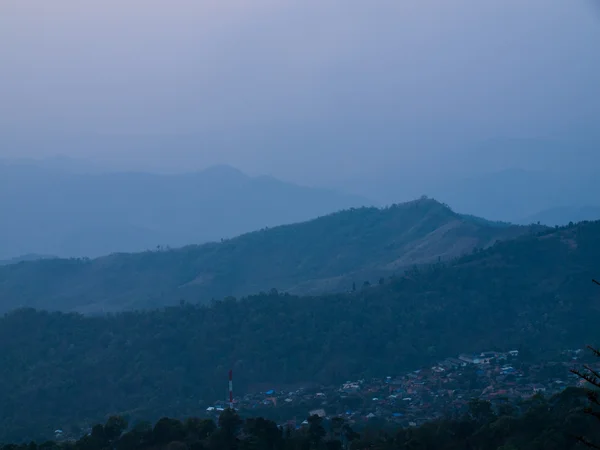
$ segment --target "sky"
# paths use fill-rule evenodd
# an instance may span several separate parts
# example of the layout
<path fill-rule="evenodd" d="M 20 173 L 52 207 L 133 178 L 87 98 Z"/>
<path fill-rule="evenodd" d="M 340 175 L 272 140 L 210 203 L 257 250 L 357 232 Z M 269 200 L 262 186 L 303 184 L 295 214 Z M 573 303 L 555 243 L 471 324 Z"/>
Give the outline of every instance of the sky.
<path fill-rule="evenodd" d="M 434 177 L 438 172 L 460 171 L 471 164 L 479 170 L 492 170 L 524 162 L 534 167 L 541 159 L 521 145 L 506 154 L 487 141 L 529 139 L 554 143 L 541 151 L 557 169 L 569 161 L 574 170 L 590 166 L 571 156 L 579 149 L 589 157 L 600 140 L 596 124 L 600 113 L 600 8 L 595 0 L 162 0 L 52 0 L 3 0 L 0 4 L 0 157 L 43 157 L 61 155 L 92 159 L 115 167 L 181 172 L 226 162 L 252 174 L 265 173 L 307 184 L 397 172 L 415 177 Z"/>

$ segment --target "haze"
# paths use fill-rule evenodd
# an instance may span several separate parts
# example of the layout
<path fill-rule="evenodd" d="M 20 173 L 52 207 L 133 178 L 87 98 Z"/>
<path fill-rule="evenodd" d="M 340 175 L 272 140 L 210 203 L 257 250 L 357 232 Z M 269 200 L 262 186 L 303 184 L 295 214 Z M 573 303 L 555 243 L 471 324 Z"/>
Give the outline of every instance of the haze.
<path fill-rule="evenodd" d="M 138 251 L 162 245 L 178 246 L 229 237 L 268 226 L 303 221 L 349 207 L 405 202 L 427 194 L 459 211 L 495 220 L 553 225 L 600 217 L 598 163 L 600 100 L 599 72 L 600 10 L 592 1 L 523 0 L 319 1 L 232 0 L 199 2 L 194 0 L 105 2 L 8 0 L 0 5 L 0 58 L 3 67 L 0 88 L 0 158 L 0 162 L 1 260 L 28 254 L 95 256 L 117 251 Z M 14 159 L 45 159 L 36 166 L 14 166 Z M 119 173 L 131 171 L 154 173 L 150 175 Z"/>
<path fill-rule="evenodd" d="M 431 161 L 443 162 L 444 173 L 461 170 L 467 162 L 482 170 L 541 164 L 538 153 L 531 158 L 519 151 L 508 160 L 494 150 L 472 152 L 490 139 L 523 138 L 551 140 L 556 148 L 545 155 L 553 169 L 563 168 L 566 160 L 576 171 L 581 162 L 573 160 L 574 146 L 591 158 L 595 124 L 600 112 L 600 88 L 598 84 L 600 23 L 592 2 L 559 0 L 499 1 L 460 0 L 390 1 L 292 1 L 259 0 L 197 1 L 192 0 L 104 2 L 5 0 L 0 7 L 0 50 L 2 73 L 0 112 L 1 156 L 50 156 L 58 154 L 89 158 L 120 168 L 160 171 L 186 171 L 225 162 L 253 174 L 269 174 L 306 184 L 329 184 L 364 176 L 398 171 L 424 178 L 437 176 Z"/>
<path fill-rule="evenodd" d="M 0 450 L 282 450 L 575 449 L 600 447 L 599 285 L 600 217 L 600 0 L 0 0 Z"/>

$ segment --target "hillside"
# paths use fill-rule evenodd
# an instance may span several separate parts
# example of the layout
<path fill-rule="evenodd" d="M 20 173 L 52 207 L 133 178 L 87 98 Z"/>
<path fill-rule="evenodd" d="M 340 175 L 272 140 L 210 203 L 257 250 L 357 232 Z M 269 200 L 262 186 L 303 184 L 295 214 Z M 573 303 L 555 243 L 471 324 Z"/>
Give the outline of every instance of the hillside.
<path fill-rule="evenodd" d="M 272 293 L 253 296 L 240 301 L 226 300 L 207 307 L 184 305 L 156 311 L 122 313 L 101 317 L 22 310 L 5 315 L 0 321 L 0 438 L 9 430 L 36 429 L 103 419 L 106 413 L 125 413 L 134 419 L 191 414 L 205 404 L 224 397 L 226 371 L 232 367 L 236 374 L 236 393 L 241 394 L 257 384 L 270 383 L 274 387 L 307 381 L 329 383 L 408 370 L 463 352 L 516 348 L 534 354 L 598 343 L 597 332 L 600 292 L 589 280 L 598 274 L 598 255 L 600 251 L 600 222 L 592 222 L 507 241 L 459 259 L 450 265 L 436 264 L 424 270 L 413 269 L 378 286 L 361 289 L 352 294 L 300 297 Z"/>
<path fill-rule="evenodd" d="M 0 161 L 0 209 L 3 213 L 0 223 L 0 260 L 31 253 L 56 255 L 66 257 L 95 257 L 117 252 L 133 252 L 154 249 L 159 245 L 173 247 L 227 238 L 265 227 L 307 220 L 339 210 L 373 204 L 366 199 L 322 189 L 303 187 L 268 177 L 250 177 L 229 166 L 216 166 L 201 172 L 175 175 L 159 175 L 143 173 L 86 173 L 59 169 L 60 165 L 37 164 L 29 162 L 11 163 Z"/>
<path fill-rule="evenodd" d="M 0 311 L 27 306 L 45 309 L 93 313 L 135 309 L 177 304 L 182 300 L 194 303 L 276 289 L 297 294 L 349 291 L 354 284 L 359 287 L 366 281 L 373 283 L 411 266 L 449 260 L 479 248 L 485 248 L 499 240 L 510 239 L 532 232 L 533 228 L 502 225 L 456 214 L 447 207 L 431 199 L 422 199 L 384 209 L 366 208 L 348 210 L 322 217 L 308 222 L 262 230 L 221 242 L 170 250 L 129 254 L 117 254 L 92 260 L 58 259 L 22 263 L 0 268 Z"/>

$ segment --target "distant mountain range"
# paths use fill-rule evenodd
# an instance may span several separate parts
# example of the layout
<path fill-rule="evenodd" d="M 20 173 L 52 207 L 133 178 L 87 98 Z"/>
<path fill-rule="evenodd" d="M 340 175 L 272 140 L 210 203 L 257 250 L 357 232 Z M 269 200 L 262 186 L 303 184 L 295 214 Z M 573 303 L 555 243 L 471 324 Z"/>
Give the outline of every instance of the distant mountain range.
<path fill-rule="evenodd" d="M 600 206 L 568 207 L 566 206 L 547 209 L 522 219 L 517 223 L 526 224 L 538 223 L 549 226 L 561 226 L 569 224 L 571 222 L 575 223 L 583 221 L 591 221 L 600 220 Z"/>
<path fill-rule="evenodd" d="M 46 259 L 52 259 L 57 257 L 47 255 L 27 254 L 28 255 L 23 255 L 19 257 L 15 257 L 10 259 L 4 260 L 0 260 L 0 266 L 4 265 L 15 264 L 22 262 L 29 261 L 34 261 Z"/>
<path fill-rule="evenodd" d="M 501 220 L 517 223 L 526 223 L 539 215 L 538 220 L 548 225 L 565 224 L 583 219 L 600 219 L 600 215 L 595 215 L 589 205 L 600 205 L 600 200 L 597 194 L 600 190 L 600 175 L 581 176 L 559 175 L 540 171 L 506 170 L 498 172 L 468 177 L 454 182 L 446 182 L 437 187 L 433 187 L 426 192 L 452 205 L 456 211 L 469 213 L 495 220 Z M 563 209 L 561 205 L 569 205 Z"/>
<path fill-rule="evenodd" d="M 367 195 L 384 203 L 391 198 L 401 199 L 425 194 L 451 205 L 455 211 L 486 218 L 490 220 L 521 223 L 541 222 L 551 226 L 566 224 L 583 220 L 600 220 L 600 199 L 597 193 L 600 192 L 600 174 L 584 175 L 558 174 L 549 172 L 517 169 L 508 169 L 495 172 L 485 172 L 460 176 L 439 175 L 439 179 L 420 180 L 416 174 L 413 179 L 406 177 L 394 177 L 383 174 L 376 180 L 365 180 L 339 185 L 342 189 L 359 194 Z"/>
<path fill-rule="evenodd" d="M 21 263 L 0 268 L 0 310 L 4 311 L 23 306 L 47 309 L 93 313 L 153 307 L 176 304 L 181 300 L 192 302 L 206 302 L 213 298 L 244 295 L 273 288 L 299 294 L 348 291 L 354 286 L 360 288 L 366 281 L 372 283 L 413 266 L 447 261 L 475 250 L 488 247 L 498 240 L 510 239 L 539 230 L 544 227 L 526 227 L 490 222 L 479 218 L 459 215 L 446 206 L 434 200 L 426 198 L 382 209 L 372 208 L 349 209 L 307 222 L 265 229 L 220 242 L 169 250 L 113 255 L 92 260 L 55 259 Z"/>
<path fill-rule="evenodd" d="M 383 204 L 407 200 L 425 194 L 451 205 L 455 211 L 489 219 L 520 223 L 526 222 L 541 212 L 562 208 L 561 214 L 542 217 L 552 225 L 576 222 L 581 218 L 600 219 L 600 215 L 580 214 L 579 210 L 600 207 L 600 172 L 596 168 L 600 162 L 600 152 L 597 147 L 597 140 L 590 140 L 583 137 L 572 137 L 568 139 L 494 139 L 467 146 L 451 147 L 443 153 L 439 152 L 434 161 L 422 164 L 418 167 L 394 165 L 377 173 L 358 175 L 351 179 L 330 184 L 345 191 L 367 196 Z"/>
<path fill-rule="evenodd" d="M 4 219 L 0 222 L 0 261 L 28 254 L 48 254 L 66 257 L 95 257 L 117 252 L 133 252 L 164 247 L 173 247 L 219 240 L 266 227 L 299 222 L 352 207 L 394 203 L 427 194 L 451 205 L 455 211 L 492 220 L 521 224 L 538 223 L 552 226 L 587 220 L 600 219 L 600 207 L 596 192 L 600 192 L 600 174 L 576 173 L 572 167 L 563 173 L 547 170 L 508 169 L 487 174 L 483 160 L 476 164 L 476 174 L 466 168 L 451 175 L 438 167 L 423 169 L 425 173 L 381 173 L 376 179 L 362 178 L 335 185 L 353 194 L 347 194 L 333 190 L 304 187 L 265 176 L 252 178 L 229 166 L 215 166 L 200 172 L 179 174 L 154 174 L 130 172 L 111 172 L 109 168 L 89 161 L 63 157 L 42 160 L 0 160 L 0 210 Z M 512 161 L 527 148 L 535 147 L 536 162 L 549 144 L 526 141 L 487 143 L 486 154 L 492 149 L 502 152 L 512 148 Z M 473 150 L 472 154 L 459 154 L 452 167 L 469 158 L 476 162 L 478 152 Z"/>
<path fill-rule="evenodd" d="M 201 172 L 175 175 L 157 175 L 141 173 L 103 173 L 96 170 L 89 172 L 86 165 L 77 161 L 70 164 L 54 160 L 42 163 L 28 161 L 0 162 L 0 259 L 9 259 L 19 255 L 34 253 L 71 257 L 94 257 L 115 252 L 131 252 L 170 246 L 174 247 L 232 237 L 253 230 L 311 219 L 339 210 L 373 204 L 368 200 L 358 196 L 342 194 L 331 190 L 304 187 L 280 181 L 271 177 L 250 177 L 229 166 L 216 166 Z"/>

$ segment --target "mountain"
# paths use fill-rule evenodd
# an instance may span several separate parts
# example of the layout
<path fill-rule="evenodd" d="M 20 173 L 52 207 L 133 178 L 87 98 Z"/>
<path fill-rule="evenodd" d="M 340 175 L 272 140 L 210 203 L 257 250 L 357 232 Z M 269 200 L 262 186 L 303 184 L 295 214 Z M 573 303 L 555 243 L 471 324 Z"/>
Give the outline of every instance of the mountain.
<path fill-rule="evenodd" d="M 448 143 L 443 153 L 424 148 L 423 153 L 431 152 L 431 157 L 416 167 L 407 162 L 401 168 L 391 164 L 388 170 L 380 170 L 373 174 L 363 173 L 351 179 L 330 184 L 345 191 L 367 196 L 384 204 L 393 199 L 397 201 L 425 194 L 451 205 L 455 211 L 487 218 L 517 223 L 544 210 L 567 206 L 577 209 L 592 205 L 598 205 L 598 193 L 600 189 L 600 173 L 595 169 L 600 161 L 600 152 L 597 147 L 598 140 L 572 136 L 564 139 L 522 139 L 502 138 L 467 144 Z M 564 221 L 577 222 L 577 216 Z"/>
<path fill-rule="evenodd" d="M 498 172 L 484 173 L 454 181 L 448 181 L 424 191 L 452 205 L 457 211 L 473 214 L 495 220 L 503 220 L 517 223 L 543 210 L 551 210 L 562 205 L 569 205 L 574 211 L 597 201 L 597 194 L 600 190 L 600 176 L 595 174 L 588 176 L 581 175 L 557 174 L 541 171 L 508 169 Z M 573 217 L 563 223 L 577 222 L 577 217 Z"/>
<path fill-rule="evenodd" d="M 216 166 L 201 172 L 175 175 L 158 175 L 142 173 L 100 173 L 75 169 L 80 163 L 67 164 L 60 160 L 42 163 L 28 162 L 0 162 L 0 209 L 3 213 L 0 223 L 0 259 L 7 259 L 21 254 L 38 253 L 69 257 L 94 257 L 112 253 L 142 251 L 160 246 L 179 246 L 231 237 L 260 228 L 311 219 L 338 210 L 372 204 L 368 200 L 323 189 L 303 187 L 280 181 L 271 177 L 250 177 L 229 166 Z M 69 169 L 61 170 L 61 164 Z"/>
<path fill-rule="evenodd" d="M 600 219 L 600 206 L 566 207 L 557 207 L 541 211 L 535 214 L 519 220 L 518 223 L 527 224 L 538 223 L 549 226 L 563 226 L 571 222 L 591 221 Z"/>
<path fill-rule="evenodd" d="M 23 263 L 0 268 L 0 311 L 6 311 L 23 305 L 46 309 L 95 313 L 178 304 L 180 300 L 205 302 L 213 298 L 245 295 L 274 288 L 298 294 L 348 291 L 355 283 L 360 287 L 365 281 L 375 282 L 411 266 L 449 260 L 479 248 L 488 247 L 498 240 L 509 239 L 531 232 L 537 228 L 499 224 L 454 213 L 450 208 L 431 199 L 422 199 L 382 209 L 372 207 L 346 210 L 303 223 L 266 229 L 221 242 L 170 250 L 129 254 L 115 254 L 93 260 L 59 259 Z"/>
<path fill-rule="evenodd" d="M 576 215 L 565 222 L 577 222 L 577 210 L 584 209 L 589 205 L 596 205 L 598 201 L 597 194 L 600 190 L 600 174 L 578 174 L 509 168 L 497 171 L 484 170 L 475 173 L 450 176 L 449 172 L 435 177 L 430 175 L 421 177 L 417 174 L 400 177 L 382 176 L 376 180 L 363 180 L 362 185 L 358 182 L 353 182 L 354 189 L 348 184 L 339 184 L 345 191 L 363 194 L 385 203 L 391 194 L 399 198 L 424 194 L 451 205 L 455 211 L 486 218 L 492 220 L 519 223 L 541 211 L 568 206 Z"/>
<path fill-rule="evenodd" d="M 57 257 L 46 255 L 28 254 L 24 255 L 5 260 L 0 260 L 0 266 L 4 265 L 15 264 L 22 262 L 29 261 L 33 261 L 45 259 L 53 259 Z"/>
<path fill-rule="evenodd" d="M 112 171 L 110 166 L 105 164 L 100 164 L 91 160 L 61 155 L 56 155 L 40 159 L 32 158 L 0 158 L 0 165 L 8 166 L 21 169 L 28 168 L 32 170 L 51 171 L 61 173 L 84 174 L 100 174 Z"/>
<path fill-rule="evenodd" d="M 0 318 L 0 440 L 11 432 L 99 422 L 109 414 L 121 413 L 133 420 L 155 420 L 165 415 L 186 416 L 225 396 L 228 370 L 234 368 L 236 395 L 241 395 L 264 383 L 280 390 L 294 384 L 308 382 L 329 384 L 368 377 L 391 375 L 418 368 L 463 352 L 518 349 L 536 359 L 547 352 L 598 344 L 598 316 L 600 289 L 589 280 L 598 276 L 597 256 L 600 252 L 600 221 L 524 235 L 462 257 L 450 263 L 412 269 L 379 285 L 359 289 L 353 293 L 301 297 L 273 292 L 256 295 L 237 301 L 229 299 L 204 307 L 185 304 L 165 309 L 90 317 L 74 314 L 41 312 L 28 309 L 15 311 Z M 125 268 L 114 266 L 113 274 Z M 46 280 L 37 278 L 43 286 Z"/>

